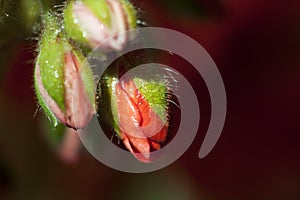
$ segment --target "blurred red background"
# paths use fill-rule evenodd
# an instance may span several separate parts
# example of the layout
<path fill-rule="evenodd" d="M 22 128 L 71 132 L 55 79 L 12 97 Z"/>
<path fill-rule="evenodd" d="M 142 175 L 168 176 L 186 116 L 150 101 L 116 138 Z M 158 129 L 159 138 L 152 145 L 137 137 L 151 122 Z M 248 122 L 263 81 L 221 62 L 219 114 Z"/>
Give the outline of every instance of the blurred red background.
<path fill-rule="evenodd" d="M 165 0 L 146 1 L 136 0 L 135 4 L 141 11 L 141 17 L 145 19 L 149 25 L 174 29 L 188 35 L 200 43 L 209 53 L 217 65 L 224 80 L 228 101 L 228 109 L 226 123 L 219 141 L 211 153 L 202 160 L 197 157 L 209 121 L 209 99 L 200 96 L 208 96 L 203 82 L 192 75 L 187 77 L 197 91 L 202 112 L 199 133 L 189 150 L 178 160 L 166 168 L 155 172 L 143 174 L 129 174 L 116 171 L 105 166 L 96 160 L 83 148 L 80 154 L 80 161 L 73 163 L 66 163 L 61 160 L 48 140 L 41 122 L 44 117 L 40 114 L 33 118 L 37 106 L 32 85 L 34 53 L 32 41 L 25 40 L 12 45 L 0 47 L 2 57 L 8 51 L 12 51 L 12 57 L 4 62 L 0 73 L 0 121 L 1 125 L 0 142 L 0 199 L 138 199 L 214 199 L 218 200 L 237 199 L 283 199 L 287 200 L 300 199 L 300 139 L 298 127 L 300 118 L 300 94 L 299 90 L 300 74 L 300 2 L 296 0 L 281 1 L 277 0 L 250 1 L 228 0 L 173 1 Z"/>

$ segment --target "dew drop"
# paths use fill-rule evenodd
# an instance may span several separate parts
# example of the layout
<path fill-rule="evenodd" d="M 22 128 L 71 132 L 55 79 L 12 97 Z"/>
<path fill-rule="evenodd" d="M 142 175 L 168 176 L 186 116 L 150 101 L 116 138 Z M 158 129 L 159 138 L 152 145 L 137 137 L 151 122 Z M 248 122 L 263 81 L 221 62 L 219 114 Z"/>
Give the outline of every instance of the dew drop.
<path fill-rule="evenodd" d="M 60 34 L 60 30 L 56 29 L 58 30 L 55 30 L 55 31 L 56 36 L 59 32 Z"/>
<path fill-rule="evenodd" d="M 59 78 L 59 75 L 57 69 L 54 73 L 54 76 L 57 78 Z"/>

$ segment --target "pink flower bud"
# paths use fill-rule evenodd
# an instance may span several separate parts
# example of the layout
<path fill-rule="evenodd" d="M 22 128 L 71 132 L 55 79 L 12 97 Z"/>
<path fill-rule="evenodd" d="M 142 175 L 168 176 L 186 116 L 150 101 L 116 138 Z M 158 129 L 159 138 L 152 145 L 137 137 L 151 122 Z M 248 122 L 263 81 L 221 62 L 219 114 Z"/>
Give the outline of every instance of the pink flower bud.
<path fill-rule="evenodd" d="M 145 162 L 151 162 L 155 158 L 151 156 L 151 152 L 158 150 L 165 144 L 168 132 L 168 128 L 169 124 L 168 119 L 168 101 L 167 88 L 164 81 L 148 80 L 136 77 L 134 78 L 123 75 L 121 79 L 116 78 L 109 73 L 103 77 L 99 86 L 101 86 L 100 92 L 97 104 L 100 122 L 112 127 L 118 135 L 127 149 L 140 161 Z M 101 113 L 106 113 L 106 115 L 102 117 Z"/>
<path fill-rule="evenodd" d="M 126 31 L 131 28 L 134 28 L 136 22 L 133 22 L 132 18 L 135 18 L 136 13 L 132 5 L 127 2 L 121 2 L 117 0 L 95 1 L 87 0 L 81 1 L 75 1 L 68 4 L 64 13 L 65 27 L 66 32 L 70 38 L 79 43 L 85 46 L 90 46 L 88 47 L 94 48 L 101 44 L 101 49 L 107 52 L 112 51 L 119 50 L 123 49 L 127 42 L 129 38 L 128 34 Z M 104 42 L 107 38 L 111 38 L 108 41 Z"/>
<path fill-rule="evenodd" d="M 161 145 L 166 139 L 167 133 L 168 123 L 164 121 L 156 114 L 147 101 L 137 88 L 132 79 L 128 82 L 120 81 L 116 86 L 117 107 L 120 132 L 121 137 L 126 148 L 139 160 L 143 162 L 151 162 L 150 154 L 151 150 L 156 150 L 160 149 Z"/>
<path fill-rule="evenodd" d="M 35 79 L 35 87 L 37 98 L 39 103 L 55 127 L 60 122 L 75 129 L 84 128 L 90 120 L 91 116 L 95 113 L 94 104 L 94 85 L 93 76 L 89 65 L 85 61 L 85 57 L 80 52 L 72 47 L 64 37 L 54 17 L 50 15 L 46 15 L 47 24 L 40 42 L 39 46 L 34 75 Z"/>

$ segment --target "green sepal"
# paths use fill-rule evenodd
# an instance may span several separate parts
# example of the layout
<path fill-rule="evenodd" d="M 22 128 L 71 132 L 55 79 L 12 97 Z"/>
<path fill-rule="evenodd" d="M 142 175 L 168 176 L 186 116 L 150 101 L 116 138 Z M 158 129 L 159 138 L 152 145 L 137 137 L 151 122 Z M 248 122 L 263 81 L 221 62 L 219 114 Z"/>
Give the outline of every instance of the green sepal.
<path fill-rule="evenodd" d="M 64 99 L 64 76 L 63 78 L 64 60 L 65 52 L 70 51 L 71 48 L 64 36 L 58 23 L 55 17 L 51 13 L 44 16 L 45 23 L 45 27 L 41 40 L 39 44 L 39 52 L 36 63 L 40 68 L 40 74 L 43 85 L 45 89 L 53 100 L 57 103 L 61 110 L 63 111 L 65 110 Z"/>
<path fill-rule="evenodd" d="M 55 17 L 52 13 L 48 13 L 43 16 L 44 31 L 43 31 L 41 39 L 39 43 L 38 52 L 39 53 L 36 60 L 36 66 L 39 65 L 40 69 L 40 75 L 43 85 L 45 89 L 51 97 L 59 106 L 64 111 L 64 98 L 63 75 L 63 60 L 65 45 L 66 42 L 62 36 L 61 29 Z M 49 120 L 52 126 L 56 127 L 59 123 L 55 115 L 47 105 L 41 96 L 38 85 L 36 74 L 34 77 L 36 95 L 39 103 Z"/>
<path fill-rule="evenodd" d="M 127 0 L 121 0 L 122 5 L 123 3 L 123 7 L 125 11 L 125 12 L 127 15 L 128 25 L 129 23 L 129 29 L 135 29 L 137 26 L 137 12 L 134 6 Z"/>
<path fill-rule="evenodd" d="M 64 28 L 67 35 L 69 37 L 77 42 L 82 45 L 87 46 L 88 46 L 88 41 L 83 32 L 77 23 L 75 23 L 75 20 L 73 14 L 73 6 L 74 2 L 72 1 L 67 5 L 65 10 L 64 13 Z"/>
<path fill-rule="evenodd" d="M 167 93 L 167 89 L 166 84 L 164 81 L 148 80 L 142 79 L 137 77 L 133 79 L 137 87 L 141 94 L 142 94 L 149 104 L 152 110 L 164 121 L 166 120 L 167 115 L 167 108 L 168 110 L 167 101 L 168 98 Z"/>
<path fill-rule="evenodd" d="M 38 0 L 30 0 L 32 1 L 25 0 L 21 0 L 19 3 L 20 9 L 18 13 L 20 21 L 26 32 L 34 32 L 38 25 L 36 24 L 40 23 L 41 17 L 42 13 L 43 14 L 45 7 L 46 7 L 48 10 L 50 6 L 49 5 L 45 5 Z"/>
<path fill-rule="evenodd" d="M 71 1 L 66 7 L 64 11 L 64 28 L 67 35 L 70 38 L 76 42 L 84 48 L 87 49 L 91 46 L 90 45 L 85 32 L 79 25 L 76 21 L 78 21 L 77 20 L 73 14 L 73 11 L 74 1 Z M 109 12 L 109 8 L 104 0 L 82 0 L 84 1 L 79 1 L 86 5 L 95 16 L 98 17 L 99 21 L 109 27 L 110 27 L 111 17 Z"/>
<path fill-rule="evenodd" d="M 34 81 L 35 93 L 39 104 L 44 112 L 44 114 L 48 117 L 49 123 L 50 121 L 51 126 L 56 127 L 60 124 L 56 117 L 50 109 L 46 104 L 42 97 L 41 96 L 40 92 L 38 88 L 37 78 L 38 77 L 34 76 Z"/>
<path fill-rule="evenodd" d="M 97 93 L 98 97 L 97 104 L 98 119 L 101 123 L 105 123 L 107 127 L 112 127 L 117 134 L 120 134 L 120 130 L 118 122 L 117 113 L 117 108 L 116 89 L 116 85 L 118 81 L 117 77 L 111 76 L 107 74 L 105 74 L 102 78 L 98 86 L 98 89 Z"/>
<path fill-rule="evenodd" d="M 109 27 L 111 27 L 111 21 L 110 10 L 105 0 L 82 0 L 83 3 L 92 11 L 95 16 L 97 16 L 100 21 L 104 24 Z"/>
<path fill-rule="evenodd" d="M 67 128 L 66 126 L 60 123 L 55 127 L 51 126 L 51 124 L 47 123 L 46 124 L 46 120 L 43 121 L 44 126 L 50 133 L 49 138 L 51 145 L 53 145 L 55 147 L 59 147 L 61 144 L 63 140 L 65 133 L 65 132 Z"/>

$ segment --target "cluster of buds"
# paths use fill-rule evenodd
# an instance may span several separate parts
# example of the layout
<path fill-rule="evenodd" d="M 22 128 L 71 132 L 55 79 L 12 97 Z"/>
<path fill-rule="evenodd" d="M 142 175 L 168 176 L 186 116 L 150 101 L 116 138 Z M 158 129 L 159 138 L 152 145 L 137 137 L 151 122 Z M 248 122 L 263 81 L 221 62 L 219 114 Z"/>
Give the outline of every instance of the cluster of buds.
<path fill-rule="evenodd" d="M 100 104 L 95 106 L 95 88 L 92 71 L 84 56 L 89 52 L 82 52 L 98 46 L 105 52 L 122 50 L 131 36 L 125 31 L 136 28 L 136 12 L 132 4 L 125 0 L 78 0 L 67 2 L 61 20 L 53 14 L 49 13 L 44 16 L 44 29 L 39 44 L 34 74 L 36 96 L 40 105 L 54 126 L 61 123 L 74 129 L 84 128 L 95 112 L 108 107 L 100 105 L 108 103 L 112 116 L 109 120 L 115 130 L 127 149 L 141 162 L 151 162 L 151 151 L 158 150 L 166 140 L 168 128 L 168 121 L 167 88 L 165 82 L 161 81 L 147 80 L 137 77 L 127 77 L 120 80 L 113 75 L 105 75 L 101 85 Z"/>
<path fill-rule="evenodd" d="M 79 44 L 75 46 L 83 46 L 92 48 L 98 45 L 107 38 L 113 37 L 104 48 L 107 50 L 121 50 L 126 43 L 128 38 L 127 33 L 121 34 L 121 33 L 136 26 L 136 13 L 134 8 L 127 0 L 79 0 L 75 1 L 71 1 L 65 6 L 63 20 L 58 19 L 55 14 L 49 13 L 43 16 L 44 22 L 44 30 L 39 45 L 34 75 L 36 95 L 40 105 L 55 127 L 59 122 L 76 129 L 85 127 L 93 114 L 95 113 L 94 92 L 94 88 L 93 76 L 89 65 L 85 60 L 84 54 L 72 44 Z"/>

